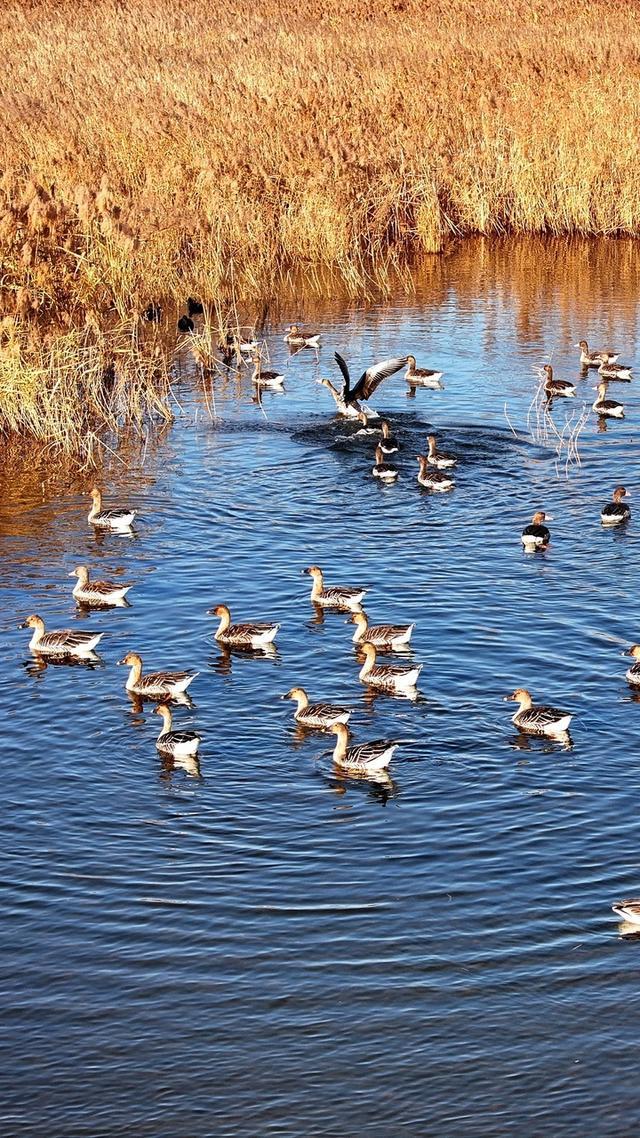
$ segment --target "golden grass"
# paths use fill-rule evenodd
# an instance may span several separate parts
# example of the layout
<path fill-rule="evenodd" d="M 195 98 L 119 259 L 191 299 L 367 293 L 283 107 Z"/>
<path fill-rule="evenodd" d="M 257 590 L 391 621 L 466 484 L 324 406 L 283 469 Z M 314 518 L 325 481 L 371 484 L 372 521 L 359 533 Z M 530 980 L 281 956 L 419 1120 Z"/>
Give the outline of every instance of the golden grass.
<path fill-rule="evenodd" d="M 85 326 L 103 332 L 114 319 L 136 322 L 151 299 L 198 295 L 223 305 L 274 294 L 292 270 L 333 267 L 353 289 L 410 253 L 440 251 L 449 234 L 560 233 L 636 235 L 640 230 L 640 6 L 631 0 L 306 0 L 301 4 L 220 0 L 212 5 L 176 0 L 6 0 L 0 30 L 0 258 L 0 304 L 23 328 L 33 322 L 82 337 Z"/>

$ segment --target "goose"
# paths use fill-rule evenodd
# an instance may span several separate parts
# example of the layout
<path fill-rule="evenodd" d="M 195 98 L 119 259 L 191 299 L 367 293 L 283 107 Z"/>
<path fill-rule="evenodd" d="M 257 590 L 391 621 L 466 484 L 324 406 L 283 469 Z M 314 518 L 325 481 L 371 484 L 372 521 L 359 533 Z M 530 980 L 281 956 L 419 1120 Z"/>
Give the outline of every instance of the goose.
<path fill-rule="evenodd" d="M 381 434 L 382 426 L 370 426 L 369 423 L 372 416 L 371 408 L 356 413 L 356 416 L 363 425 L 361 428 L 353 433 L 353 437 L 377 434 Z M 376 420 L 378 417 L 374 411 L 373 416 Z M 333 388 L 334 392 L 337 389 Z"/>
<path fill-rule="evenodd" d="M 552 366 L 549 363 L 542 368 L 545 377 L 544 390 L 548 400 L 554 397 L 575 397 L 576 393 L 576 387 L 568 381 L 562 380 L 554 379 Z"/>
<path fill-rule="evenodd" d="M 350 732 L 348 727 L 343 722 L 337 722 L 330 728 L 337 736 L 333 756 L 334 764 L 341 769 L 355 774 L 366 775 L 385 771 L 400 743 L 395 741 L 377 740 L 349 747 Z"/>
<path fill-rule="evenodd" d="M 444 386 L 441 382 L 443 372 L 424 368 L 416 368 L 416 357 L 410 354 L 406 359 L 408 366 L 405 374 L 405 378 L 410 387 L 420 386 L 436 390 L 443 390 Z"/>
<path fill-rule="evenodd" d="M 185 333 L 192 333 L 195 327 L 194 322 L 190 315 L 183 314 L 178 320 L 177 325 L 179 331 Z"/>
<path fill-rule="evenodd" d="M 284 341 L 291 346 L 300 347 L 311 347 L 316 348 L 320 346 L 320 334 L 303 332 L 297 324 L 292 324 L 284 336 Z"/>
<path fill-rule="evenodd" d="M 519 704 L 518 709 L 512 717 L 512 722 L 520 729 L 531 734 L 544 735 L 558 735 L 566 733 L 573 715 L 545 705 L 533 706 L 531 694 L 525 689 L 516 689 L 513 693 L 504 697 L 504 701 L 513 701 Z"/>
<path fill-rule="evenodd" d="M 419 484 L 426 488 L 436 492 L 447 491 L 455 486 L 455 482 L 452 476 L 434 467 L 429 467 L 427 456 L 416 455 L 419 466 L 419 471 L 417 476 L 417 480 Z"/>
<path fill-rule="evenodd" d="M 452 469 L 457 463 L 457 457 L 449 453 L 438 452 L 437 448 L 436 437 L 432 435 L 427 436 L 428 448 L 428 454 L 426 458 L 427 463 L 441 470 Z"/>
<path fill-rule="evenodd" d="M 633 657 L 636 662 L 630 666 L 625 675 L 628 682 L 635 686 L 640 686 L 640 645 L 634 644 L 622 654 Z"/>
<path fill-rule="evenodd" d="M 144 311 L 143 315 L 146 320 L 153 323 L 157 322 L 160 320 L 162 312 L 162 306 L 155 302 L 151 302 Z"/>
<path fill-rule="evenodd" d="M 368 685 L 383 690 L 395 692 L 415 687 L 423 665 L 376 665 L 376 646 L 368 641 L 364 641 L 359 645 L 365 656 L 365 661 L 359 673 L 359 680 Z"/>
<path fill-rule="evenodd" d="M 612 904 L 612 910 L 616 915 L 634 925 L 640 925 L 640 898 L 629 898 Z"/>
<path fill-rule="evenodd" d="M 575 347 L 580 349 L 580 363 L 583 368 L 587 368 L 600 367 L 605 356 L 612 362 L 617 361 L 619 353 L 613 353 L 601 349 L 589 350 L 587 341 L 583 339 Z"/>
<path fill-rule="evenodd" d="M 102 492 L 97 487 L 93 487 L 90 492 L 92 500 L 92 506 L 88 515 L 88 522 L 95 527 L 119 530 L 129 529 L 138 511 L 129 509 L 118 509 L 102 510 Z"/>
<path fill-rule="evenodd" d="M 189 317 L 191 317 L 204 314 L 204 307 L 203 303 L 190 296 L 187 299 L 187 309 Z"/>
<path fill-rule="evenodd" d="M 622 499 L 629 497 L 625 487 L 621 486 L 617 486 L 613 492 L 613 500 L 605 505 L 602 509 L 601 514 L 601 521 L 603 525 L 616 525 L 628 520 L 630 517 L 630 508 Z"/>
<path fill-rule="evenodd" d="M 172 731 L 172 712 L 166 704 L 162 703 L 155 708 L 155 713 L 162 716 L 163 724 L 155 746 L 160 753 L 172 755 L 176 758 L 182 758 L 193 756 L 197 753 L 201 738 L 198 734 L 192 731 Z"/>
<path fill-rule="evenodd" d="M 310 703 L 307 693 L 302 687 L 294 687 L 281 698 L 295 700 L 298 706 L 294 714 L 295 719 L 301 726 L 323 730 L 329 730 L 337 723 L 346 724 L 350 717 L 351 711 L 344 708 L 326 703 Z"/>
<path fill-rule="evenodd" d="M 368 618 L 364 611 L 354 613 L 351 619 L 356 624 L 356 629 L 352 638 L 352 643 L 359 644 L 365 641 L 380 649 L 389 648 L 394 649 L 403 647 L 409 644 L 415 624 L 411 624 L 407 626 L 397 626 L 389 624 L 369 626 Z"/>
<path fill-rule="evenodd" d="M 370 398 L 385 379 L 391 376 L 401 369 L 406 362 L 406 357 L 392 358 L 370 366 L 362 374 L 356 383 L 352 387 L 349 369 L 345 360 L 339 353 L 335 351 L 334 356 L 343 377 L 342 397 L 347 405 L 355 403 L 362 399 L 366 400 Z"/>
<path fill-rule="evenodd" d="M 258 351 L 259 347 L 259 343 L 256 339 L 244 340 L 238 333 L 234 333 L 227 329 L 222 331 L 221 338 L 218 344 L 218 349 L 222 352 L 225 357 L 231 358 L 236 351 L 243 355 L 252 355 Z"/>
<path fill-rule="evenodd" d="M 280 627 L 280 624 L 256 623 L 249 623 L 231 624 L 230 610 L 226 605 L 220 604 L 209 610 L 207 615 L 220 617 L 220 623 L 214 637 L 218 642 L 224 645 L 257 649 L 262 649 L 273 643 Z"/>
<path fill-rule="evenodd" d="M 533 515 L 531 523 L 524 528 L 521 535 L 521 541 L 525 548 L 529 550 L 543 550 L 547 548 L 550 543 L 551 537 L 550 531 L 544 523 L 547 520 L 553 520 L 552 516 L 547 514 L 543 511 L 538 511 Z"/>
<path fill-rule="evenodd" d="M 382 433 L 382 437 L 380 441 L 380 448 L 384 455 L 390 455 L 397 452 L 399 448 L 398 443 L 396 438 L 390 434 L 389 424 L 386 420 L 382 420 L 380 425 Z"/>
<path fill-rule="evenodd" d="M 607 382 L 601 382 L 597 388 L 597 397 L 591 408 L 599 415 L 603 417 L 611 417 L 624 418 L 624 408 L 623 404 L 615 400 L 606 397 L 607 389 Z"/>
<path fill-rule="evenodd" d="M 285 377 L 282 373 L 275 371 L 263 371 L 261 365 L 261 358 L 258 353 L 254 353 L 251 360 L 254 364 L 254 371 L 252 377 L 252 383 L 257 386 L 275 389 L 281 389 L 284 383 Z"/>
<path fill-rule="evenodd" d="M 55 631 L 45 632 L 44 620 L 38 614 L 32 614 L 18 628 L 33 628 L 33 634 L 29 643 L 29 649 L 41 655 L 84 657 L 91 656 L 104 633 L 92 633 L 67 629 Z"/>
<path fill-rule="evenodd" d="M 625 365 L 615 362 L 614 358 L 607 353 L 603 353 L 602 361 L 598 369 L 598 374 L 605 378 L 626 381 L 631 381 L 631 377 L 632 367 L 629 365 Z"/>
<path fill-rule="evenodd" d="M 184 694 L 191 683 L 199 673 L 192 671 L 181 671 L 177 672 L 161 671 L 144 675 L 142 673 L 143 664 L 141 656 L 134 652 L 130 652 L 117 662 L 119 666 L 127 666 L 131 669 L 125 684 L 125 688 L 129 693 L 148 698 L 161 698 L 165 697 L 176 698 Z"/>
<path fill-rule="evenodd" d="M 310 598 L 313 603 L 321 606 L 353 611 L 360 608 L 360 603 L 366 592 L 366 588 L 335 586 L 325 587 L 323 573 L 320 567 L 313 565 L 301 572 L 312 577 L 312 586 Z"/>
<path fill-rule="evenodd" d="M 77 578 L 77 582 L 72 591 L 72 595 L 79 603 L 89 606 L 112 605 L 119 605 L 126 604 L 125 597 L 132 586 L 108 581 L 89 581 L 89 569 L 82 564 L 72 571 L 68 576 Z"/>
<path fill-rule="evenodd" d="M 398 468 L 391 464 L 384 461 L 384 454 L 381 446 L 377 445 L 375 453 L 375 464 L 372 469 L 373 476 L 386 483 L 391 483 L 396 481 L 399 473 Z"/>
<path fill-rule="evenodd" d="M 328 378 L 321 378 L 317 382 L 329 390 L 335 402 L 338 413 L 344 417 L 348 418 L 359 419 L 366 423 L 369 417 L 371 417 L 371 412 L 364 410 L 358 401 L 346 402 L 342 394 Z"/>

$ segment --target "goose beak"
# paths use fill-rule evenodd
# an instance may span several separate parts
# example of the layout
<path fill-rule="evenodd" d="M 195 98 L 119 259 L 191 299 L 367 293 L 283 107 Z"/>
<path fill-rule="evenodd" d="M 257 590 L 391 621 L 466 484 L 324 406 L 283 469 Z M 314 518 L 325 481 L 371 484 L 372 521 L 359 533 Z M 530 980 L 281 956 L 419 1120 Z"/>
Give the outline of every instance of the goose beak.
<path fill-rule="evenodd" d="M 628 649 L 623 651 L 619 654 L 622 656 L 630 656 L 634 655 L 632 649 Z"/>
<path fill-rule="evenodd" d="M 125 664 L 125 660 L 123 659 L 116 662 L 117 667 Z"/>
<path fill-rule="evenodd" d="M 301 575 L 308 575 L 309 573 L 309 569 L 305 569 L 301 570 Z"/>
<path fill-rule="evenodd" d="M 28 625 L 26 621 L 25 621 L 17 625 L 18 630 L 19 629 L 23 629 L 28 627 Z"/>
<path fill-rule="evenodd" d="M 549 514 L 545 512 L 545 521 L 551 521 L 555 520 L 553 515 Z"/>
<path fill-rule="evenodd" d="M 502 699 L 503 702 L 513 701 L 513 695 L 511 694 L 509 695 L 505 695 Z"/>
<path fill-rule="evenodd" d="M 76 575 L 75 571 L 74 571 L 70 573 L 69 572 L 68 577 L 75 577 Z"/>
<path fill-rule="evenodd" d="M 211 608 L 213 609 L 206 610 L 206 615 L 212 616 L 216 616 L 215 608 Z"/>

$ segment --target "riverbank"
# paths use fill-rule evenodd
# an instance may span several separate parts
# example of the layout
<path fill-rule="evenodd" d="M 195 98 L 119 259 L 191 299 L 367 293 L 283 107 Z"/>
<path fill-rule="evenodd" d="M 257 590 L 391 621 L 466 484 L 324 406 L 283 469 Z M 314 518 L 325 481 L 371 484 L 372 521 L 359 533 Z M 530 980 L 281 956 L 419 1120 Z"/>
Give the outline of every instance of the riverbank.
<path fill-rule="evenodd" d="M 288 284 L 288 273 L 330 267 L 355 292 L 409 256 L 441 251 L 453 234 L 637 234 L 640 229 L 638 105 L 640 13 L 631 3 L 531 0 L 420 3 L 416 0 L 304 3 L 294 11 L 274 0 L 256 9 L 245 0 L 228 0 L 210 11 L 178 0 L 127 4 L 118 0 L 30 3 L 14 1 L 7 5 L 0 40 L 7 66 L 0 78 L 0 233 L 3 379 L 0 418 L 6 427 L 7 345 L 19 339 L 24 370 L 47 354 L 48 337 L 87 328 L 104 333 L 114 320 L 136 322 L 157 297 L 182 302 L 188 294 L 209 299 L 218 323 L 239 303 L 271 297 Z"/>

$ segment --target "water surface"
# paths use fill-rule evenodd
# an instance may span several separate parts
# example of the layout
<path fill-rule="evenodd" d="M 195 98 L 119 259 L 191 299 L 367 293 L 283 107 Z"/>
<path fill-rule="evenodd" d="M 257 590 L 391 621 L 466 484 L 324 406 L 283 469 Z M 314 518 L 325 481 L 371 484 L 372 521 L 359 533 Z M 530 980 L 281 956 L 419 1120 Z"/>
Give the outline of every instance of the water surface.
<path fill-rule="evenodd" d="M 640 892 L 637 814 L 640 706 L 625 682 L 621 650 L 640 637 L 637 603 L 638 522 L 614 533 L 601 529 L 598 511 L 619 481 L 636 493 L 640 406 L 635 383 L 610 388 L 627 406 L 627 419 L 604 426 L 591 414 L 581 435 L 579 468 L 536 433 L 534 368 L 549 360 L 580 389 L 575 404 L 555 404 L 555 423 L 592 402 L 595 373 L 581 379 L 573 344 L 584 335 L 637 359 L 639 254 L 631 242 L 468 244 L 423 266 L 412 291 L 364 305 L 339 297 L 272 310 L 266 332 L 273 363 L 286 369 L 285 393 L 255 403 L 247 372 L 218 379 L 206 393 L 184 358 L 175 384 L 177 422 L 156 444 L 109 460 L 102 476 L 109 497 L 140 509 L 135 536 L 97 535 L 86 525 L 88 479 L 44 463 L 6 461 L 1 511 L 3 770 L 3 1133 L 64 1138 L 128 1133 L 129 1138 L 443 1135 L 627 1133 L 638 1115 L 634 1056 L 629 1035 L 637 1006 L 638 943 L 620 938 L 610 902 Z M 418 702 L 371 694 L 361 684 L 344 614 L 315 614 L 301 570 L 314 561 L 332 582 L 368 585 L 366 608 L 372 621 L 416 621 L 412 657 L 424 663 Z M 445 372 L 445 391 L 408 394 L 401 376 L 388 380 L 372 400 L 401 440 L 399 483 L 381 488 L 370 476 L 372 440 L 354 440 L 316 379 L 334 372 L 334 347 L 359 370 L 373 360 L 407 352 Z M 197 667 L 192 708 L 177 708 L 176 723 L 203 732 L 199 777 L 161 762 L 154 747 L 159 718 L 128 701 L 116 660 L 139 650 L 148 669 Z M 282 694 L 299 682 L 315 697 L 353 706 L 357 738 L 402 737 L 388 786 L 338 777 L 331 767 L 329 736 L 297 732 Z M 35 611 L 51 626 L 104 629 L 100 667 L 36 665 L 16 624 Z M 574 713 L 571 749 L 518 735 L 501 696 L 519 686 Z M 223 601 L 238 619 L 280 620 L 277 655 L 267 659 L 219 651 L 205 610 Z M 77 614 L 67 573 L 84 561 L 98 575 L 133 580 L 130 609 Z M 461 458 L 454 492 L 432 496 L 416 485 L 416 459 L 430 427 Z M 547 554 L 524 555 L 519 531 L 539 507 L 555 515 Z M 299 316 L 323 331 L 323 350 L 288 355 L 282 326 Z"/>

